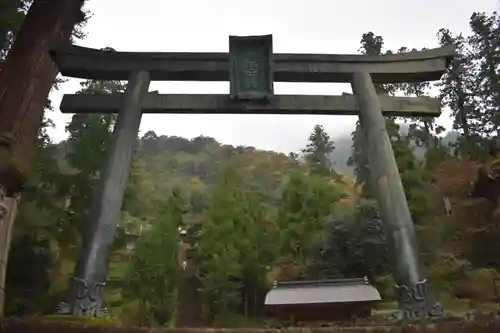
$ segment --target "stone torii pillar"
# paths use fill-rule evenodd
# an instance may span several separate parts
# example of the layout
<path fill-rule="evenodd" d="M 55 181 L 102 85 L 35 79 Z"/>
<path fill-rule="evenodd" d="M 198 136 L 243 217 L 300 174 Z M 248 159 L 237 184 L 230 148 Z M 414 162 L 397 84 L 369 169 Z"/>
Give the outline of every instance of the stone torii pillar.
<path fill-rule="evenodd" d="M 375 188 L 387 239 L 392 246 L 394 270 L 393 274 L 397 283 L 396 288 L 399 296 L 400 316 L 406 318 L 421 318 L 443 316 L 443 310 L 442 305 L 430 296 L 428 292 L 428 283 L 421 273 L 417 243 L 412 219 L 389 136 L 386 127 L 386 123 L 381 111 L 380 104 L 370 73 L 364 72 L 353 73 L 351 86 L 360 107 L 360 122 L 366 145 L 364 148 L 368 158 L 370 169 L 370 175 Z"/>
<path fill-rule="evenodd" d="M 109 251 L 114 239 L 116 231 L 120 218 L 121 208 L 132 162 L 133 153 L 142 116 L 141 100 L 147 93 L 150 82 L 150 74 L 146 71 L 141 70 L 132 72 L 129 79 L 119 114 L 113 132 L 110 150 L 106 158 L 105 165 L 95 197 L 89 213 L 89 220 L 83 242 L 83 247 L 79 254 L 74 273 L 70 283 L 68 302 L 60 308 L 59 312 L 63 314 L 71 314 L 77 316 L 101 316 L 103 308 L 103 290 L 107 276 Z"/>

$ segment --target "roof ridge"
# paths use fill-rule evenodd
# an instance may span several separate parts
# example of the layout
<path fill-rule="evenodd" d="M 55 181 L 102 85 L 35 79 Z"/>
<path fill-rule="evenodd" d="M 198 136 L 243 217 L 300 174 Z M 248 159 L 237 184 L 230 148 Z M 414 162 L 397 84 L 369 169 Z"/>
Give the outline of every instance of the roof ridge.
<path fill-rule="evenodd" d="M 274 281 L 273 287 L 282 287 L 305 286 L 319 286 L 337 284 L 365 284 L 369 285 L 370 284 L 366 276 L 362 278 L 344 278 L 336 279 L 314 280 L 302 280 L 280 281 Z"/>

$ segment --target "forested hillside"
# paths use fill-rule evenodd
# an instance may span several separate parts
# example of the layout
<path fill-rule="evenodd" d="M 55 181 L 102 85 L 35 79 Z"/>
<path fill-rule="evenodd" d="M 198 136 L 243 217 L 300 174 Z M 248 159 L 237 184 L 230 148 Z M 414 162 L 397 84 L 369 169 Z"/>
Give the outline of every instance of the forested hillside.
<path fill-rule="evenodd" d="M 191 140 L 150 132 L 139 138 L 111 259 L 106 295 L 111 316 L 122 323 L 161 325 L 176 325 L 186 299 L 199 310 L 200 319 L 205 325 L 226 326 L 262 325 L 263 296 L 275 280 L 368 277 L 381 291 L 385 307 L 394 308 L 395 297 L 389 262 L 394 252 L 388 247 L 370 179 L 363 138 L 358 123 L 350 138 L 335 140 L 319 125 L 312 128 L 307 144 L 302 150 L 288 155 L 220 143 L 209 137 L 198 137 Z M 437 33 L 439 45 L 457 44 L 458 55 L 436 86 L 444 106 L 452 112 L 453 127 L 447 136 L 432 118 L 417 118 L 400 127 L 400 119 L 386 117 L 386 124 L 416 228 L 426 273 L 446 309 L 459 314 L 476 309 L 497 309 L 494 284 L 499 277 L 500 233 L 494 211 L 496 202 L 466 196 L 469 184 L 477 178 L 478 170 L 489 158 L 490 147 L 497 142 L 499 126 L 500 88 L 498 54 L 500 35 L 500 18 L 498 14 L 473 13 L 470 20 L 472 33 L 469 37 L 443 29 Z M 49 122 L 42 127 L 37 145 L 34 171 L 24 192 L 14 232 L 7 279 L 7 315 L 49 314 L 66 295 L 67 286 L 88 220 L 88 213 L 109 145 L 116 115 L 74 115 L 67 126 L 68 140 L 59 144 L 52 143 L 46 132 Z M 420 97 L 429 94 L 431 83 L 378 85 L 378 92 Z M 405 47 L 395 50 L 385 50 L 382 36 L 369 32 L 362 35 L 360 53 L 375 55 L 410 51 Z M 125 83 L 113 81 L 84 81 L 79 94 L 123 92 Z M 196 280 L 199 297 L 188 298 L 181 287 L 188 278 Z"/>

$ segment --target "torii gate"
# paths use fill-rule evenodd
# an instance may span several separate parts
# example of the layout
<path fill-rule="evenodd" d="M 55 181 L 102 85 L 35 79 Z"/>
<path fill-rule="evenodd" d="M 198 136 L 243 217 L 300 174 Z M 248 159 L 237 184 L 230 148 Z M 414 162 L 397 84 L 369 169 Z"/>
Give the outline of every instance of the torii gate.
<path fill-rule="evenodd" d="M 377 95 L 374 84 L 430 81 L 439 79 L 455 54 L 454 47 L 444 47 L 430 50 L 385 56 L 310 54 L 274 54 L 272 48 L 272 35 L 240 37 L 229 36 L 230 53 L 158 53 L 101 51 L 72 45 L 60 45 L 50 53 L 64 76 L 98 80 L 129 80 L 125 94 L 93 95 L 65 95 L 61 104 L 61 112 L 72 113 L 120 112 L 113 133 L 112 145 L 102 175 L 101 182 L 90 211 L 88 228 L 70 286 L 69 304 L 62 312 L 83 316 L 101 316 L 103 289 L 107 275 L 108 254 L 118 223 L 124 193 L 132 160 L 133 151 L 143 112 L 152 113 L 314 114 L 335 115 L 359 115 L 372 177 L 388 240 L 394 255 L 393 273 L 396 283 L 401 318 L 420 318 L 441 316 L 444 308 L 429 294 L 427 280 L 421 275 L 415 231 L 389 137 L 385 125 L 384 115 L 437 117 L 441 114 L 439 100 L 428 98 L 392 97 L 385 95 Z M 148 93 L 150 80 L 179 81 L 230 81 L 231 95 L 179 95 Z M 273 84 L 275 82 L 345 82 L 351 84 L 354 95 L 331 96 L 273 95 Z"/>

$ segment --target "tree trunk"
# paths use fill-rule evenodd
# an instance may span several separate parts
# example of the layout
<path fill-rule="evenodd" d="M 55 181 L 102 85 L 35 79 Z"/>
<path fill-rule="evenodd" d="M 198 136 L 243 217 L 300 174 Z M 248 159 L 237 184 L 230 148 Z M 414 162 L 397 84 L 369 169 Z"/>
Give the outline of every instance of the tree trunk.
<path fill-rule="evenodd" d="M 0 189 L 8 197 L 13 197 L 19 193 L 29 174 L 30 159 L 37 139 L 39 129 L 42 121 L 47 98 L 58 72 L 57 68 L 51 59 L 48 50 L 52 43 L 56 41 L 69 41 L 71 34 L 76 23 L 83 18 L 81 11 L 83 0 L 34 0 L 10 50 L 0 72 Z M 9 216 L 1 221 L 0 234 L 0 257 L 3 261 L 0 266 L 0 278 L 4 276 L 10 239 L 6 233 L 12 229 L 12 224 L 15 218 L 15 209 L 10 209 Z M 0 301 L 0 312 L 3 308 L 3 297 Z"/>
<path fill-rule="evenodd" d="M 58 69 L 51 59 L 47 51 L 52 43 L 56 41 L 68 41 L 75 25 L 82 16 L 80 9 L 82 0 L 35 0 L 27 13 L 25 20 L 6 59 L 0 74 L 0 134 L 10 140 L 14 154 L 22 166 L 26 168 L 29 163 L 29 158 L 42 120 L 47 97 L 58 73 Z"/>

